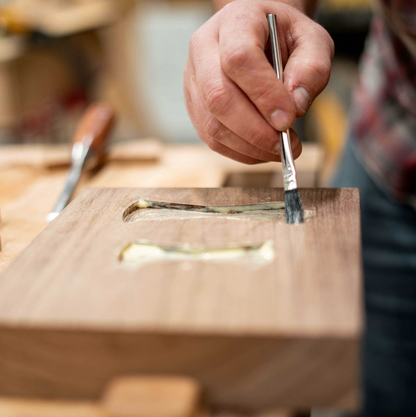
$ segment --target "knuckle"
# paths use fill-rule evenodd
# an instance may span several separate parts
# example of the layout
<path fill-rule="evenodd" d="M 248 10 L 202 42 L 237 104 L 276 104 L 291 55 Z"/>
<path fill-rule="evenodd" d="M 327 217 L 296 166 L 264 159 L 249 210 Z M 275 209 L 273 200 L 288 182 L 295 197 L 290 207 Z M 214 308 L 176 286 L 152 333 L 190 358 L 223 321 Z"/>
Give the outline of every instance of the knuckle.
<path fill-rule="evenodd" d="M 329 45 L 330 55 L 331 61 L 334 57 L 335 51 L 335 44 L 331 36 L 327 33 L 329 40 Z"/>
<path fill-rule="evenodd" d="M 241 70 L 250 60 L 252 56 L 252 51 L 249 45 L 245 44 L 243 45 L 233 45 L 225 49 L 225 50 L 221 56 L 221 60 L 222 66 L 225 72 L 229 74 L 233 74 Z"/>
<path fill-rule="evenodd" d="M 314 80 L 313 85 L 310 85 L 311 90 L 315 92 L 314 94 L 323 90 L 323 89 L 327 84 L 329 80 L 331 71 L 331 62 L 328 56 L 324 56 L 311 56 L 308 58 L 303 60 L 303 64 L 305 73 L 306 75 L 307 73 L 309 78 Z"/>
<path fill-rule="evenodd" d="M 231 3 L 227 3 L 222 9 L 222 12 L 225 14 L 231 13 L 235 12 L 235 8 L 236 8 L 235 2 L 229 2 Z"/>
<path fill-rule="evenodd" d="M 214 117 L 210 116 L 205 122 L 203 126 L 203 127 L 205 131 L 210 137 L 215 139 L 220 141 L 223 135 L 224 126 L 216 119 Z"/>
<path fill-rule="evenodd" d="M 321 78 L 323 86 L 322 88 L 324 88 L 328 82 L 330 77 L 331 67 L 330 63 L 322 60 L 320 60 L 309 64 L 313 71 Z"/>
<path fill-rule="evenodd" d="M 184 71 L 184 81 L 188 80 L 189 76 L 190 76 L 189 63 L 189 59 L 188 59 L 185 66 Z"/>
<path fill-rule="evenodd" d="M 194 114 L 193 107 L 194 107 L 193 104 L 192 96 L 189 91 L 188 89 L 184 89 L 185 104 L 189 115 L 193 115 Z"/>
<path fill-rule="evenodd" d="M 188 88 L 187 87 L 186 83 L 184 83 L 183 90 L 185 99 L 185 103 L 190 103 L 191 105 L 192 101 L 191 96 Z"/>
<path fill-rule="evenodd" d="M 252 93 L 250 98 L 254 102 L 260 104 L 267 104 L 271 107 L 274 103 L 276 106 L 276 93 L 275 89 L 271 88 L 267 88 L 267 85 L 266 88 L 259 88 Z"/>
<path fill-rule="evenodd" d="M 250 22 L 253 18 L 253 13 L 250 13 L 248 9 L 252 6 L 249 3 L 253 0 L 245 1 L 247 0 L 242 0 L 237 2 L 235 1 L 231 1 L 224 5 L 220 11 L 223 20 L 228 22 L 232 21 L 238 24 L 246 22 Z M 251 12 L 253 10 L 251 7 Z"/>
<path fill-rule="evenodd" d="M 258 148 L 272 151 L 273 143 L 275 143 L 277 138 L 276 139 L 276 134 L 274 130 L 270 128 L 270 130 L 266 129 L 262 126 L 258 127 L 254 126 L 252 131 L 250 140 L 249 141 L 250 143 Z"/>
<path fill-rule="evenodd" d="M 201 37 L 198 29 L 191 37 L 190 39 L 189 46 L 189 52 L 191 55 L 195 53 L 198 49 L 200 44 L 200 39 Z"/>
<path fill-rule="evenodd" d="M 212 114 L 216 116 L 221 116 L 225 114 L 229 111 L 232 99 L 232 97 L 226 90 L 223 86 L 216 84 L 207 86 L 203 95 L 203 99 L 208 111 Z"/>
<path fill-rule="evenodd" d="M 323 40 L 323 44 L 328 48 L 328 51 L 330 55 L 330 59 L 332 60 L 334 53 L 335 49 L 335 45 L 333 40 L 332 38 L 325 28 L 318 24 L 314 24 L 319 37 Z"/>
<path fill-rule="evenodd" d="M 189 62 L 187 62 L 187 63 L 184 70 L 183 87 L 184 89 L 188 89 L 188 86 L 192 78 L 192 74 L 189 68 Z"/>
<path fill-rule="evenodd" d="M 221 153 L 221 146 L 216 140 L 212 138 L 208 138 L 206 141 L 206 143 L 210 150 L 211 150 L 217 153 Z"/>

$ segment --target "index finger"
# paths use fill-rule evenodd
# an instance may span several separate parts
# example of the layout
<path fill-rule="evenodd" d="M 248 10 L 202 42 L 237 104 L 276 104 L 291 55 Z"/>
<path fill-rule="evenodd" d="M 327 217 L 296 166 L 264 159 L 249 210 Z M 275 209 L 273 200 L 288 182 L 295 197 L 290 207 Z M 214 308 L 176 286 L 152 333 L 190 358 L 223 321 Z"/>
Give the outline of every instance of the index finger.
<path fill-rule="evenodd" d="M 221 25 L 219 36 L 219 50 L 222 69 L 231 80 L 243 91 L 269 124 L 279 131 L 287 130 L 294 122 L 296 117 L 296 108 L 291 96 L 281 81 L 277 79 L 276 75 L 264 52 L 268 37 L 268 32 L 266 16 L 262 11 L 255 14 L 251 12 L 247 17 L 244 11 L 239 11 L 241 16 L 233 16 L 228 25 Z"/>

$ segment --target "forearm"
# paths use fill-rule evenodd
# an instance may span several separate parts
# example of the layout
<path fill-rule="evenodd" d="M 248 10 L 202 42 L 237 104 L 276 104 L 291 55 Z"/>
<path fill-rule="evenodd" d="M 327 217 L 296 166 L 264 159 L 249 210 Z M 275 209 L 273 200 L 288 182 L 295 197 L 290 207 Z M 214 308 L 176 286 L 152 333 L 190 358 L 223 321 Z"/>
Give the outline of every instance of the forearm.
<path fill-rule="evenodd" d="M 274 0 L 276 1 L 290 5 L 296 8 L 306 14 L 310 16 L 314 13 L 318 0 Z M 214 5 L 217 11 L 226 5 L 235 0 L 213 0 Z M 257 0 L 252 0 L 255 1 Z"/>

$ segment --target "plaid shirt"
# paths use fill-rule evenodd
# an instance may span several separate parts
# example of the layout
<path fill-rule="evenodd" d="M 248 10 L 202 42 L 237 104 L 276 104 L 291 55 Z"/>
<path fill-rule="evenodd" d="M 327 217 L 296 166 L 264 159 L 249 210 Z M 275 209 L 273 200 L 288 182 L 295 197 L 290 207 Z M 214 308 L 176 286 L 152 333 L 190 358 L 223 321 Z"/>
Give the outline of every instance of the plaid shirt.
<path fill-rule="evenodd" d="M 396 199 L 414 203 L 416 199 L 416 0 L 380 0 L 378 12 L 373 19 L 370 33 L 360 65 L 360 73 L 359 82 L 354 95 L 352 107 L 352 123 L 351 128 L 359 154 L 364 164 L 375 180 Z"/>

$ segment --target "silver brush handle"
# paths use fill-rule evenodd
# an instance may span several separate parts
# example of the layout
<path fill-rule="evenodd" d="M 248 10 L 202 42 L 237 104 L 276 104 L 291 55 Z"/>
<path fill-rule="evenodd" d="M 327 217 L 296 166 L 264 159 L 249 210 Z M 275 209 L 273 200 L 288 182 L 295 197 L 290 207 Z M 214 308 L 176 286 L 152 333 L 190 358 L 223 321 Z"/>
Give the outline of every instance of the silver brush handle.
<path fill-rule="evenodd" d="M 283 173 L 284 187 L 285 191 L 296 189 L 298 188 L 297 184 L 296 171 L 292 152 L 290 134 L 290 128 L 285 132 L 280 132 L 281 146 L 281 158 L 283 169 Z M 278 34 L 278 29 L 276 15 L 270 14 L 266 17 L 268 18 L 269 32 L 269 36 L 272 53 L 272 63 L 278 79 L 283 82 L 283 67 L 281 51 Z"/>

